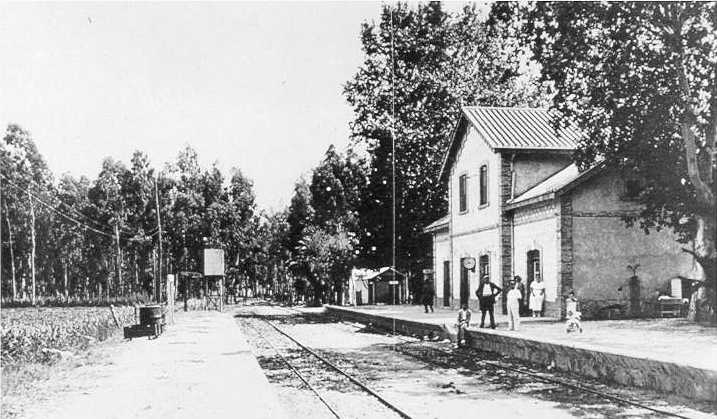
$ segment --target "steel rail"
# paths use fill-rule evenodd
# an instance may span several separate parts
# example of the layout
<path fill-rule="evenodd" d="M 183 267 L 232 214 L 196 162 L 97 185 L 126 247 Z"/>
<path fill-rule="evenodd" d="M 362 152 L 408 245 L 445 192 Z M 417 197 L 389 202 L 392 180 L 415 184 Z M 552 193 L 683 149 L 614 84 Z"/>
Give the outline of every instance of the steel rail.
<path fill-rule="evenodd" d="M 268 320 L 260 318 L 278 332 L 286 337 L 303 349 L 339 373 L 343 375 L 366 392 L 370 394 L 387 407 L 395 412 L 405 419 L 412 419 L 412 417 L 390 402 L 356 378 L 347 373 L 337 366 L 308 347 L 297 340 L 292 336 L 285 332 Z"/>
<path fill-rule="evenodd" d="M 433 351 L 442 353 L 448 356 L 456 356 L 465 360 L 484 364 L 495 369 L 505 369 L 520 374 L 527 375 L 542 381 L 574 389 L 580 391 L 596 395 L 609 400 L 623 404 L 651 411 L 666 416 L 684 419 L 694 419 L 689 417 L 655 408 L 617 396 L 606 393 L 577 384 L 568 383 L 557 379 L 548 377 L 518 368 L 504 365 L 499 363 L 487 360 L 477 360 L 466 355 L 454 352 L 450 352 L 435 348 L 431 348 Z M 406 354 L 420 360 L 427 361 L 435 365 L 439 365 L 436 361 L 426 360 L 415 355 L 408 353 Z M 406 344 L 420 343 L 404 340 Z"/>
<path fill-rule="evenodd" d="M 336 411 L 320 393 L 306 379 L 279 351 L 269 340 L 254 327 L 250 325 L 246 322 L 247 325 L 255 331 L 257 335 L 261 337 L 263 341 L 269 345 L 272 349 L 286 365 L 317 397 L 337 419 L 341 419 L 341 417 Z"/>
<path fill-rule="evenodd" d="M 504 365 L 491 361 L 481 359 L 477 360 L 466 355 L 455 352 L 446 351 L 436 348 L 430 349 L 448 356 L 456 356 L 463 359 L 484 364 L 495 369 L 505 369 L 515 373 L 529 376 L 548 383 L 554 384 L 595 395 L 618 403 L 651 411 L 664 416 L 673 417 L 684 419 L 694 419 L 687 416 L 655 408 L 614 395 L 597 390 L 589 388 L 583 385 L 570 383 L 557 379 L 543 376 L 543 375 L 518 368 Z M 394 332 L 393 336 L 403 341 L 408 344 L 423 343 L 420 341 L 415 341 L 403 338 Z M 437 362 L 430 360 L 425 360 L 415 355 L 408 353 L 408 355 L 421 360 L 427 361 L 436 366 Z M 288 310 L 304 314 L 303 312 L 292 308 L 282 307 Z M 282 333 L 284 333 L 270 323 L 268 323 Z"/>

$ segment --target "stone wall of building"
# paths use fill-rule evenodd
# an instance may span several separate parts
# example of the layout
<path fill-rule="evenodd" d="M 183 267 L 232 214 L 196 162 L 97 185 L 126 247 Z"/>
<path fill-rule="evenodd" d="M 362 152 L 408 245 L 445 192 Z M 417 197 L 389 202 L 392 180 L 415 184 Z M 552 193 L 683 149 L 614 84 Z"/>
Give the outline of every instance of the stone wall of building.
<path fill-rule="evenodd" d="M 692 257 L 681 251 L 681 247 L 690 246 L 678 243 L 674 234 L 668 231 L 652 232 L 647 236 L 638 226 L 627 228 L 622 217 L 637 208 L 636 203 L 623 199 L 624 189 L 621 178 L 614 173 L 607 172 L 600 174 L 572 191 L 572 229 L 573 263 L 572 269 L 573 285 L 580 300 L 584 317 L 597 318 L 615 315 L 620 309 L 607 310 L 611 306 L 621 306 L 623 316 L 629 311 L 631 297 L 641 303 L 632 314 L 645 315 L 654 315 L 659 292 L 668 293 L 670 280 L 680 275 L 688 276 L 694 267 Z M 638 265 L 638 284 L 631 286 L 630 279 L 632 272 L 628 267 Z"/>
<path fill-rule="evenodd" d="M 566 167 L 572 163 L 570 155 L 566 153 L 538 153 L 533 151 L 516 154 L 513 160 L 513 167 L 515 183 L 513 187 L 513 195 L 518 196 L 549 177 Z"/>

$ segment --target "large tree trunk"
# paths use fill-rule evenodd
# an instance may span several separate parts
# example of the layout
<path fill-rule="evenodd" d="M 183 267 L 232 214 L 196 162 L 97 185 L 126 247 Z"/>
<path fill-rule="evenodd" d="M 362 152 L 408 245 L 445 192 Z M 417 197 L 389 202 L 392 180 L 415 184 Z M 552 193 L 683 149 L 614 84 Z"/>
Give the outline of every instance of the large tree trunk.
<path fill-rule="evenodd" d="M 14 251 L 13 235 L 12 228 L 9 217 L 7 203 L 5 202 L 3 203 L 4 209 L 4 214 L 8 229 L 8 240 L 10 257 L 11 277 L 12 301 L 17 301 L 16 273 Z"/>
<path fill-rule="evenodd" d="M 66 258 L 63 262 L 63 289 L 64 297 L 65 301 L 67 301 L 69 296 L 68 283 L 68 266 Z"/>
<path fill-rule="evenodd" d="M 36 249 L 36 232 L 35 225 L 36 221 L 35 216 L 34 205 L 28 191 L 28 195 L 30 199 L 31 226 L 31 254 L 30 265 L 31 273 L 32 293 L 31 297 L 32 305 L 36 305 L 36 273 L 35 269 Z"/>
<path fill-rule="evenodd" d="M 116 291 L 117 295 L 120 297 L 123 291 L 122 274 L 121 269 L 122 271 L 121 261 L 122 263 L 122 256 L 120 246 L 120 242 L 118 224 L 116 221 L 115 225 L 116 245 L 116 261 L 117 277 L 118 285 Z"/>
<path fill-rule="evenodd" d="M 717 303 L 717 277 L 717 255 L 715 249 L 715 244 L 716 222 L 713 217 L 697 217 L 698 226 L 697 233 L 695 237 L 695 247 L 694 251 L 688 251 L 702 267 L 704 272 L 704 281 L 698 284 L 697 288 L 692 294 L 688 316 L 689 319 L 695 321 L 706 321 L 708 320 L 717 321 L 717 315 L 716 311 Z"/>

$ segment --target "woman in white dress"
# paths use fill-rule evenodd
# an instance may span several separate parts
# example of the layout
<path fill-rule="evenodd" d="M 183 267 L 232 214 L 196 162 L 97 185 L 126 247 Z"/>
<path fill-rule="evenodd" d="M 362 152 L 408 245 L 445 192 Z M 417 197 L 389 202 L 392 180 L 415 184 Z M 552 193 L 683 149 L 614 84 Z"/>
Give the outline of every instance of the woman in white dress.
<path fill-rule="evenodd" d="M 542 283 L 542 278 L 538 277 L 535 281 L 531 281 L 530 288 L 529 308 L 533 313 L 533 317 L 541 317 L 542 307 L 543 309 L 543 303 L 545 296 L 545 286 L 543 282 Z"/>

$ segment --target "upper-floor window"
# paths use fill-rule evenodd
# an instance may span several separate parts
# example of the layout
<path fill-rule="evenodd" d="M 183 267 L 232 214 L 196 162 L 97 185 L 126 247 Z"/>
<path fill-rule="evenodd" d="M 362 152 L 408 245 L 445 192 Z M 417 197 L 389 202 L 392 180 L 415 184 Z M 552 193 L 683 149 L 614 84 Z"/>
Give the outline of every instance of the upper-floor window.
<path fill-rule="evenodd" d="M 459 177 L 459 211 L 464 213 L 467 209 L 467 176 L 468 175 L 464 174 Z"/>
<path fill-rule="evenodd" d="M 488 171 L 487 165 L 483 165 L 480 167 L 479 186 L 480 187 L 479 196 L 480 196 L 479 205 L 483 206 L 488 204 Z"/>

